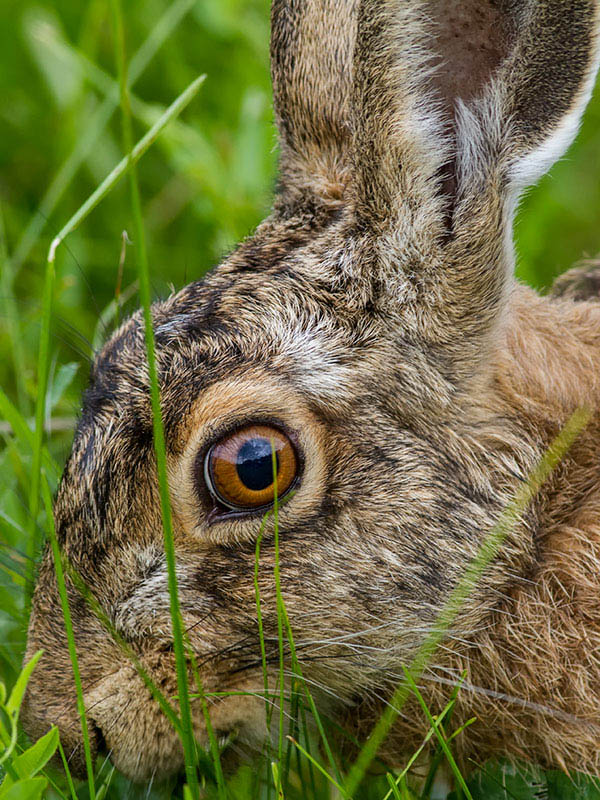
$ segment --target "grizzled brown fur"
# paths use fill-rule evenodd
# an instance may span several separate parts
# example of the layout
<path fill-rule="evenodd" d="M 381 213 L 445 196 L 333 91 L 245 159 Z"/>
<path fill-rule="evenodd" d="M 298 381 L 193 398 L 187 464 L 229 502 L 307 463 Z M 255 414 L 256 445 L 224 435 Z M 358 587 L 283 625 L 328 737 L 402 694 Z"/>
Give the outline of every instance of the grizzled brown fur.
<path fill-rule="evenodd" d="M 252 575 L 260 516 L 210 519 L 211 504 L 197 461 L 218 438 L 249 421 L 274 422 L 297 438 L 303 466 L 300 484 L 280 515 L 282 585 L 301 663 L 322 710 L 364 734 L 488 531 L 573 409 L 584 406 L 595 411 L 592 422 L 486 572 L 424 676 L 424 692 L 435 714 L 464 668 L 468 675 L 454 719 L 479 718 L 456 742 L 464 764 L 496 754 L 519 756 L 553 766 L 600 772 L 600 417 L 600 304 L 563 285 L 560 297 L 540 297 L 513 279 L 512 219 L 520 190 L 536 180 L 569 146 L 591 92 L 598 62 L 600 6 L 596 0 L 273 0 L 272 56 L 275 108 L 281 139 L 281 184 L 272 215 L 212 275 L 153 306 L 183 615 L 206 690 L 263 690 Z M 117 331 L 98 356 L 56 503 L 56 525 L 65 552 L 168 697 L 176 693 L 142 318 L 137 313 Z M 117 767 L 138 780 L 180 769 L 182 757 L 178 739 L 119 650 L 73 588 L 70 597 L 94 748 L 107 747 Z M 41 564 L 30 625 L 28 651 L 46 650 L 29 689 L 25 718 L 33 736 L 58 722 L 74 762 L 81 763 L 80 733 L 51 556 Z M 236 746 L 254 750 L 267 734 L 261 697 L 215 700 L 210 713 L 218 735 L 237 732 Z M 277 668 L 273 530 L 266 526 L 259 579 L 271 669 Z M 396 763 L 421 743 L 427 724 L 417 708 L 407 706 L 385 749 Z M 207 741 L 200 707 L 192 704 L 197 738 Z"/>

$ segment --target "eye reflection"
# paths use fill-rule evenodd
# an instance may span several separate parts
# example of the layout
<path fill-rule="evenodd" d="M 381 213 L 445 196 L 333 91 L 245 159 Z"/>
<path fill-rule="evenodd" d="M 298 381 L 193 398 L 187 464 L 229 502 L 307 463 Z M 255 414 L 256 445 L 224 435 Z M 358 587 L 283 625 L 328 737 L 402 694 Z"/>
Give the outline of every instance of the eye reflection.
<path fill-rule="evenodd" d="M 280 498 L 290 489 L 297 475 L 298 463 L 294 446 L 288 437 L 279 429 L 268 425 L 249 425 L 212 446 L 205 459 L 204 475 L 208 490 L 217 501 L 231 510 L 252 510 L 272 505 L 275 493 L 273 459 L 272 455 L 274 449 L 277 484 L 277 493 Z"/>

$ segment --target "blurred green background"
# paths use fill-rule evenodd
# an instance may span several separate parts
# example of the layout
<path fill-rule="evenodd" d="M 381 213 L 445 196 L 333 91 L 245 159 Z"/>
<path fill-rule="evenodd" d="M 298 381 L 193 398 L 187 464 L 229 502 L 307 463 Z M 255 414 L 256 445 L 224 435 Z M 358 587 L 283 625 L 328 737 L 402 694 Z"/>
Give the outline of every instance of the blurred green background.
<path fill-rule="evenodd" d="M 144 133 L 159 108 L 167 106 L 198 73 L 207 73 L 207 80 L 195 102 L 141 162 L 139 171 L 154 288 L 157 296 L 200 276 L 238 240 L 249 233 L 269 208 L 276 160 L 268 68 L 268 0 L 130 0 L 125 4 L 127 45 L 130 58 L 146 41 L 164 39 L 133 86 L 136 138 Z M 13 280 L 3 279 L 0 313 L 0 385 L 28 404 L 32 398 L 43 267 L 50 240 L 122 155 L 119 112 L 107 97 L 115 71 L 109 4 L 106 0 L 43 2 L 1 0 L 0 15 L 0 199 L 6 252 L 15 260 Z M 520 277 L 541 289 L 577 259 L 600 252 L 600 102 L 595 99 L 576 145 L 523 203 L 517 227 Z M 80 361 L 80 351 L 90 352 L 87 342 L 98 344 L 98 314 L 115 294 L 122 230 L 132 230 L 129 197 L 125 181 L 100 206 L 59 252 L 54 345 L 57 363 Z M 15 357 L 7 323 L 9 282 L 14 290 L 12 317 L 17 317 L 19 339 Z M 133 283 L 135 267 L 131 248 L 125 257 L 123 287 Z M 79 369 L 70 396 L 75 406 L 86 369 Z"/>
<path fill-rule="evenodd" d="M 201 72 L 208 76 L 199 94 L 177 123 L 171 125 L 142 160 L 138 168 L 154 293 L 160 297 L 207 272 L 239 239 L 249 234 L 269 209 L 275 177 L 276 154 L 268 70 L 269 0 L 128 0 L 124 5 L 128 54 L 135 77 L 132 101 L 136 139 L 142 136 L 168 104 Z M 45 259 L 51 239 L 123 155 L 110 8 L 108 0 L 0 1 L 0 386 L 25 417 L 32 418 L 36 391 L 36 368 Z M 51 376 L 48 400 L 49 448 L 60 464 L 66 458 L 91 356 L 115 322 L 114 315 L 105 325 L 99 318 L 115 296 L 122 250 L 122 231 L 133 231 L 127 181 L 122 181 L 59 250 L 52 334 Z M 519 278 L 543 290 L 556 276 L 578 260 L 600 252 L 600 97 L 596 94 L 575 147 L 523 201 L 517 224 Z M 0 679 L 12 683 L 22 656 L 26 626 L 22 553 L 28 524 L 29 450 L 13 435 L 8 421 L 0 419 L 0 588 Z M 137 306 L 134 249 L 125 246 L 122 281 L 127 310 Z"/>

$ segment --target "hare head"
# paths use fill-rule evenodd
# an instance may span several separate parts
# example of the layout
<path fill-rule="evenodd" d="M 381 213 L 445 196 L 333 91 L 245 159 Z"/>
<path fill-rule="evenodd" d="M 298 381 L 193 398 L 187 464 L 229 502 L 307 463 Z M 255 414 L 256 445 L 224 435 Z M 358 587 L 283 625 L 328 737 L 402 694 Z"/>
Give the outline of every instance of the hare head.
<path fill-rule="evenodd" d="M 600 5 L 593 0 L 272 0 L 272 75 L 281 153 L 280 182 L 272 215 L 209 276 L 152 306 L 183 624 L 205 691 L 239 693 L 214 699 L 209 709 L 214 731 L 252 752 L 267 736 L 254 572 L 257 538 L 275 495 L 271 449 L 276 452 L 280 581 L 300 665 L 322 712 L 359 728 L 377 717 L 377 698 L 389 696 L 492 526 L 572 409 L 599 399 L 591 370 L 572 357 L 579 344 L 596 371 L 600 346 L 590 331 L 600 320 L 594 304 L 542 299 L 513 280 L 512 221 L 520 192 L 538 179 L 571 143 L 592 90 L 599 58 Z M 63 553 L 166 698 L 178 695 L 156 463 L 143 320 L 138 312 L 120 327 L 97 357 L 54 510 Z M 521 752 L 546 763 L 565 764 L 578 735 L 577 766 L 592 769 L 600 743 L 598 727 L 577 735 L 578 713 L 545 716 L 553 692 L 532 674 L 520 699 L 535 722 L 519 725 L 519 708 L 503 698 L 510 647 L 500 648 L 500 612 L 514 619 L 513 605 L 545 565 L 544 528 L 568 516 L 574 465 L 511 531 L 482 579 L 464 604 L 427 670 L 428 699 L 433 705 L 465 667 L 491 704 L 464 743 L 465 753 Z M 181 742 L 129 660 L 72 583 L 69 596 L 93 750 L 108 749 L 117 768 L 139 780 L 181 769 Z M 76 700 L 51 555 L 47 551 L 40 567 L 29 630 L 28 653 L 45 649 L 28 691 L 26 725 L 34 736 L 56 722 L 75 764 L 83 763 Z M 274 688 L 279 667 L 275 522 L 271 514 L 263 524 L 257 575 L 269 683 Z M 420 741 L 427 722 L 407 710 L 387 748 L 392 760 Z M 192 700 L 194 733 L 201 743 L 208 741 L 200 703 Z M 599 486 L 598 466 L 592 466 L 587 480 Z"/>

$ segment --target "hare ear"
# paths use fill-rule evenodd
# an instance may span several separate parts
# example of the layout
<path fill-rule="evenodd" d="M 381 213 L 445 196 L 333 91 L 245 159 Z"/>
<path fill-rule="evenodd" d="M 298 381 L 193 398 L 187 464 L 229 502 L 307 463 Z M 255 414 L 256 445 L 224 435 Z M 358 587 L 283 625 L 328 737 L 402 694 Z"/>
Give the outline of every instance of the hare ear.
<path fill-rule="evenodd" d="M 271 68 L 276 119 L 280 135 L 280 187 L 276 209 L 281 215 L 288 216 L 303 208 L 338 207 L 343 200 L 349 180 L 349 156 L 351 140 L 349 124 L 349 99 L 352 82 L 352 62 L 356 33 L 356 16 L 358 0 L 273 0 L 271 15 Z"/>
<path fill-rule="evenodd" d="M 596 0 L 361 0 L 355 53 L 353 95 L 355 230 L 372 254 L 369 269 L 375 269 L 377 284 L 409 304 L 421 303 L 418 316 L 423 321 L 425 304 L 428 310 L 426 326 L 451 348 L 467 341 L 474 347 L 461 353 L 465 369 L 474 352 L 481 351 L 481 335 L 488 337 L 501 317 L 506 293 L 512 279 L 512 219 L 519 191 L 539 178 L 572 142 L 593 87 L 599 59 L 600 2 Z"/>
<path fill-rule="evenodd" d="M 600 53 L 600 3 L 596 0 L 364 0 L 360 4 L 353 93 L 358 212 L 375 219 L 386 216 L 384 209 L 396 208 L 398 200 L 429 202 L 436 195 L 444 194 L 452 206 L 474 189 L 472 181 L 495 174 L 517 190 L 536 181 L 565 151 L 577 133 L 580 119 L 592 91 Z"/>

